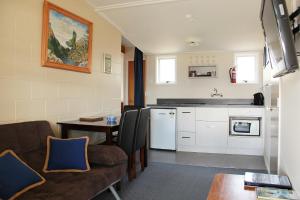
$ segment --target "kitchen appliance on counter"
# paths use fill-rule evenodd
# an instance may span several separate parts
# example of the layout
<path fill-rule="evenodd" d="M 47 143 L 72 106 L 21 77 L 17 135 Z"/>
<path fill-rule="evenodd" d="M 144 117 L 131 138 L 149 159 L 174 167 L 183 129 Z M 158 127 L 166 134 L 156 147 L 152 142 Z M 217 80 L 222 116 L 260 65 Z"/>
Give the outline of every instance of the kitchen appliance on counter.
<path fill-rule="evenodd" d="M 155 149 L 172 150 L 176 150 L 176 109 L 158 109 L 152 108 L 151 111 L 150 132 L 150 148 Z"/>
<path fill-rule="evenodd" d="M 261 93 L 256 93 L 252 96 L 254 96 L 254 103 L 253 101 L 254 105 L 264 105 L 264 95 Z"/>
<path fill-rule="evenodd" d="M 257 117 L 230 117 L 229 120 L 229 125 L 230 129 L 229 134 L 231 136 L 260 136 L 260 124 L 261 118 Z"/>

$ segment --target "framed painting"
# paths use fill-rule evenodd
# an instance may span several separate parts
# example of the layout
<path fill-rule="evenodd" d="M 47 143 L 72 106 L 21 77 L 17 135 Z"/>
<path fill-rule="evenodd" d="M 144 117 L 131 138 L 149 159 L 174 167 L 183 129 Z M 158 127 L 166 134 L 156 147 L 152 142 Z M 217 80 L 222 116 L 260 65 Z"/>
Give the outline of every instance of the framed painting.
<path fill-rule="evenodd" d="M 91 73 L 92 45 L 93 24 L 89 21 L 82 18 L 51 3 L 44 1 L 43 16 L 43 23 L 42 46 L 42 53 L 41 60 L 43 66 L 55 68 L 75 71 L 87 73 Z"/>
<path fill-rule="evenodd" d="M 103 58 L 104 62 L 104 73 L 111 74 L 112 72 L 112 58 L 110 54 L 104 54 Z"/>

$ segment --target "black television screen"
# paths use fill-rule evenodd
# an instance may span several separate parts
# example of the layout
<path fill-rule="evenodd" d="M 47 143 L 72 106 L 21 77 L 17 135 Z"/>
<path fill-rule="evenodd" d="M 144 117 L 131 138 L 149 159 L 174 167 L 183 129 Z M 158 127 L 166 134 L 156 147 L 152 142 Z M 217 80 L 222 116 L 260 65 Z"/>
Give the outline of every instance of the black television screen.
<path fill-rule="evenodd" d="M 268 51 L 272 67 L 275 71 L 274 77 L 279 77 L 292 72 L 299 68 L 298 63 L 295 46 L 290 24 L 289 17 L 286 5 L 285 0 L 262 0 L 261 14 L 260 16 L 264 33 L 266 46 Z"/>

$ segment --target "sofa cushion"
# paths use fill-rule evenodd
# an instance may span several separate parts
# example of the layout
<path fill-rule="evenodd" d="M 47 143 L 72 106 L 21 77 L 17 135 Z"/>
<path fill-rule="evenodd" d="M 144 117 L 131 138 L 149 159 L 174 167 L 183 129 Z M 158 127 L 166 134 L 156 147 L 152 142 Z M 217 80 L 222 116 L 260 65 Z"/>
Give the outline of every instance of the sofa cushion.
<path fill-rule="evenodd" d="M 0 125 L 0 151 L 4 151 L 6 149 L 11 149 L 15 152 L 20 156 L 24 153 L 42 149 L 42 148 L 46 148 L 46 142 L 47 136 L 54 136 L 53 132 L 48 121 L 32 121 L 30 122 L 25 122 L 9 124 Z"/>
<path fill-rule="evenodd" d="M 98 145 L 90 145 L 88 148 L 88 154 L 89 162 L 92 164 L 100 165 L 105 166 L 112 166 L 124 163 L 128 162 L 127 161 L 127 156 L 123 150 L 116 146 Z"/>
<path fill-rule="evenodd" d="M 20 156 L 21 159 L 25 162 L 32 168 L 36 171 L 40 173 L 44 173 L 42 169 L 43 169 L 44 163 L 45 165 L 46 151 L 44 150 L 40 150 L 36 151 L 28 152 Z"/>
<path fill-rule="evenodd" d="M 6 150 L 0 154 L 0 198 L 5 199 L 14 199 L 23 193 L 35 187 L 39 186 L 45 182 L 45 179 L 39 174 L 32 169 L 23 161 L 11 150 Z"/>
<path fill-rule="evenodd" d="M 21 195 L 19 199 L 26 200 L 77 200 L 85 200 L 90 199 L 104 190 L 111 184 L 117 181 L 126 174 L 127 165 L 123 164 L 112 167 L 101 167 L 93 168 L 89 171 L 85 173 L 53 173 L 41 174 L 46 178 L 47 182 L 40 187 L 35 188 Z"/>
<path fill-rule="evenodd" d="M 47 150 L 45 164 L 43 170 L 45 173 L 52 172 L 85 172 L 90 170 L 90 168 L 87 156 L 87 148 L 89 139 L 88 137 L 84 137 L 68 139 L 64 139 L 56 138 L 48 135 L 47 142 Z"/>
<path fill-rule="evenodd" d="M 18 137 L 17 137 L 15 128 L 8 125 L 1 125 L 0 128 L 0 152 L 2 152 L 7 149 L 11 149 L 12 150 L 19 155 L 19 154 L 21 150 L 18 141 Z"/>

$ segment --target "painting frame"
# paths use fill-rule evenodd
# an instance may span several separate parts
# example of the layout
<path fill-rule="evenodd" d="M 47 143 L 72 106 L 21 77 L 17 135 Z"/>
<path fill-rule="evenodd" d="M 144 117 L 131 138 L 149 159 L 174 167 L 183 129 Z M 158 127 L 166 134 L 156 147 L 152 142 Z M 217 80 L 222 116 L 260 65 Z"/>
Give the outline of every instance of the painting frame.
<path fill-rule="evenodd" d="M 93 23 L 79 16 L 45 0 L 43 8 L 43 15 L 42 36 L 41 59 L 41 63 L 43 67 L 48 67 L 79 72 L 86 73 L 91 73 L 92 57 L 92 47 L 93 27 Z M 87 49 L 88 50 L 84 49 L 84 56 L 81 55 L 81 60 L 83 56 L 85 60 L 81 62 L 86 64 L 84 66 L 76 65 L 69 64 L 59 60 L 61 62 L 50 61 L 48 55 L 49 47 L 48 38 L 49 40 L 49 35 L 50 11 L 52 10 L 64 17 L 72 20 L 87 27 L 87 39 L 84 40 L 84 46 L 87 42 Z M 54 36 L 55 37 L 53 30 L 51 26 L 51 30 Z M 76 33 L 73 29 L 73 37 L 74 35 L 74 31 L 76 35 Z M 79 50 L 75 49 L 74 52 Z M 76 43 L 76 36 L 75 41 Z M 59 42 L 60 47 L 61 46 Z"/>
<path fill-rule="evenodd" d="M 105 53 L 104 52 L 103 59 L 103 69 L 104 73 L 109 74 L 113 73 L 112 72 L 112 58 L 111 54 Z"/>

